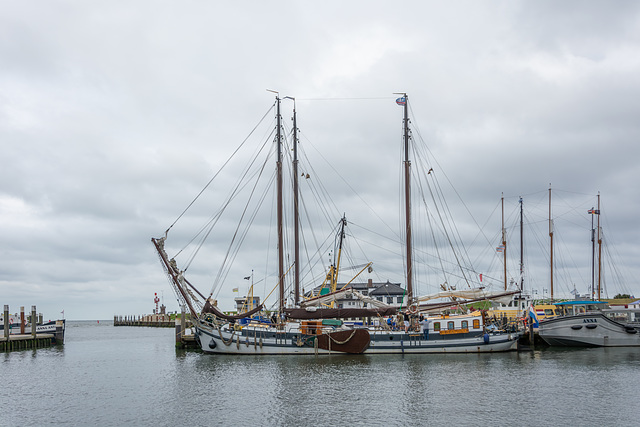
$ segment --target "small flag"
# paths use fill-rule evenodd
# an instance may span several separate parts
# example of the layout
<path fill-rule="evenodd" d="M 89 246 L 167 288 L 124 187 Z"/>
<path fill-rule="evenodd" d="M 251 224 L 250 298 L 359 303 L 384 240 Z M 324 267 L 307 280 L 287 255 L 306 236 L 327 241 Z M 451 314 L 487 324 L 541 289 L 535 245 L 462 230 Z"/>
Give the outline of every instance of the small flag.
<path fill-rule="evenodd" d="M 497 247 L 496 246 L 496 251 L 499 252 L 503 252 L 505 249 L 505 245 L 501 245 Z"/>
<path fill-rule="evenodd" d="M 249 280 L 251 276 L 247 276 L 243 278 L 246 280 Z"/>
<path fill-rule="evenodd" d="M 404 97 L 399 97 L 401 98 L 397 98 L 396 101 L 397 104 L 403 106 L 406 104 L 406 98 Z"/>
<path fill-rule="evenodd" d="M 482 273 L 480 273 L 479 276 L 480 282 L 482 282 Z"/>
<path fill-rule="evenodd" d="M 529 308 L 529 315 L 531 319 L 532 323 L 534 327 L 538 327 L 539 325 L 538 319 L 537 318 L 536 311 L 533 306 L 533 304 L 531 304 Z"/>
<path fill-rule="evenodd" d="M 600 214 L 600 210 L 596 209 L 591 208 L 593 209 L 588 210 L 588 214 L 594 214 L 598 215 Z"/>
<path fill-rule="evenodd" d="M 232 291 L 235 292 L 239 292 L 239 288 L 237 287 L 235 288 L 233 288 Z"/>

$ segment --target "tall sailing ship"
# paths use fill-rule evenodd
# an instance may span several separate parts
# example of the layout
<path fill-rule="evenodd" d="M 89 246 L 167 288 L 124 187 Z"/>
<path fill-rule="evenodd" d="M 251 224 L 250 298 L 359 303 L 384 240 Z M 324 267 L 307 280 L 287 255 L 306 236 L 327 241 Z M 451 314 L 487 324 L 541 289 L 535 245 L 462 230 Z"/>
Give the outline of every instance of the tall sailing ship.
<path fill-rule="evenodd" d="M 163 267 L 180 302 L 189 309 L 195 329 L 195 335 L 204 353 L 227 354 L 265 354 L 406 353 L 487 352 L 507 351 L 516 349 L 519 333 L 515 331 L 489 331 L 484 312 L 467 310 L 467 303 L 492 299 L 510 300 L 514 292 L 491 293 L 483 289 L 457 290 L 451 287 L 433 295 L 421 297 L 414 296 L 414 276 L 410 193 L 411 186 L 410 137 L 407 94 L 396 101 L 403 106 L 404 180 L 404 210 L 406 303 L 400 308 L 389 305 L 349 288 L 336 289 L 347 222 L 345 216 L 340 220 L 335 240 L 334 261 L 323 279 L 331 284 L 331 293 L 312 297 L 304 297 L 300 284 L 302 267 L 299 251 L 299 176 L 306 176 L 298 170 L 298 144 L 295 104 L 293 111 L 292 145 L 293 231 L 293 261 L 285 267 L 285 223 L 283 171 L 283 141 L 279 94 L 274 104 L 276 122 L 274 140 L 277 224 L 278 273 L 275 279 L 277 292 L 277 308 L 266 314 L 264 303 L 243 313 L 229 314 L 219 309 L 213 296 L 214 290 L 206 297 L 186 277 L 187 267 L 179 267 L 174 257 L 169 256 L 165 247 L 172 225 L 162 238 L 152 238 Z M 248 231 L 238 228 L 233 234 L 232 249 L 228 250 L 224 260 L 235 258 L 238 241 L 242 241 Z M 362 308 L 341 308 L 334 303 L 345 295 L 360 301 Z M 223 283 L 229 267 L 222 266 L 217 276 Z M 287 280 L 293 282 L 291 293 L 287 294 L 285 284 Z M 205 228 L 201 235 L 211 236 L 211 229 Z M 218 212 L 209 224 L 215 224 L 220 216 Z M 241 216 L 250 215 L 245 208 Z M 441 302 L 428 302 L 436 298 Z M 371 265 L 367 264 L 359 274 Z M 262 175 L 263 168 L 256 175 Z M 445 311 L 445 315 L 436 314 Z"/>

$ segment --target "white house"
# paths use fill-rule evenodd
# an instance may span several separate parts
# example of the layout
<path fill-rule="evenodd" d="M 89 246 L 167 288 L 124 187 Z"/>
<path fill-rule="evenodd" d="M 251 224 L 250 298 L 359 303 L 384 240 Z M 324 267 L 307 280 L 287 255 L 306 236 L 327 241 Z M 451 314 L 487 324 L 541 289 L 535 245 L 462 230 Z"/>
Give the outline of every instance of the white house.
<path fill-rule="evenodd" d="M 406 306 L 406 290 L 398 283 L 390 283 L 388 280 L 385 284 L 380 282 L 374 283 L 371 278 L 367 282 L 355 283 L 351 283 L 347 286 L 365 295 L 376 299 L 388 305 L 396 307 Z M 367 308 L 367 304 L 354 297 L 348 297 L 337 301 L 337 308 Z M 316 296 L 322 294 L 327 293 L 328 289 L 325 284 L 324 290 L 321 286 L 315 287 L 309 296 Z M 343 288 L 345 284 L 337 284 L 338 291 Z"/>

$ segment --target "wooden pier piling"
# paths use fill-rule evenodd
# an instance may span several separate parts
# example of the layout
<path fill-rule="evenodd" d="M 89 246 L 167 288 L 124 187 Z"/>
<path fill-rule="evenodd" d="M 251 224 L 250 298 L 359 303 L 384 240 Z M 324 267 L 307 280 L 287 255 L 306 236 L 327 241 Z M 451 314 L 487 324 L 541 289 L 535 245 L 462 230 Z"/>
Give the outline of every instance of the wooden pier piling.
<path fill-rule="evenodd" d="M 163 314 L 157 315 L 131 316 L 124 316 L 114 315 L 114 326 L 127 326 L 150 327 L 174 327 L 175 323 L 169 315 Z"/>
<path fill-rule="evenodd" d="M 184 305 L 181 309 L 181 315 L 179 319 L 176 316 L 175 323 L 175 344 L 177 348 L 198 348 L 198 344 L 195 339 L 195 337 L 192 333 L 188 334 L 186 333 L 187 327 L 187 322 L 185 310 Z"/>
<path fill-rule="evenodd" d="M 8 323 L 9 315 L 9 307 L 8 305 L 4 305 L 4 313 L 3 317 L 4 321 L 4 339 L 8 340 L 10 331 L 9 330 L 9 321 Z"/>
<path fill-rule="evenodd" d="M 0 339 L 0 352 L 6 352 L 18 350 L 32 349 L 43 348 L 52 346 L 54 335 L 52 334 L 39 334 L 35 336 L 29 335 L 20 335 L 11 335 L 8 339 L 4 337 Z"/>
<path fill-rule="evenodd" d="M 4 333 L 0 340 L 0 352 L 6 352 L 20 350 L 35 349 L 49 347 L 55 344 L 63 343 L 64 329 L 64 321 L 56 321 L 56 333 L 42 333 L 38 334 L 36 328 L 37 328 L 36 305 L 32 306 L 30 321 L 31 321 L 31 329 L 30 333 L 26 333 L 25 322 L 24 307 L 20 307 L 20 334 L 10 334 L 10 324 L 9 305 L 4 305 L 3 319 L 4 325 Z"/>
<path fill-rule="evenodd" d="M 192 323 L 185 312 L 185 308 L 183 307 L 180 314 L 172 315 L 164 314 L 160 314 L 137 316 L 124 316 L 114 315 L 114 326 L 156 327 L 171 327 L 175 328 L 175 346 L 179 348 L 196 348 L 198 347 L 193 334 L 187 333 L 187 329 L 192 327 Z"/>
<path fill-rule="evenodd" d="M 31 332 L 33 339 L 35 339 L 37 334 L 36 333 L 36 306 L 34 305 L 32 306 L 31 323 Z"/>

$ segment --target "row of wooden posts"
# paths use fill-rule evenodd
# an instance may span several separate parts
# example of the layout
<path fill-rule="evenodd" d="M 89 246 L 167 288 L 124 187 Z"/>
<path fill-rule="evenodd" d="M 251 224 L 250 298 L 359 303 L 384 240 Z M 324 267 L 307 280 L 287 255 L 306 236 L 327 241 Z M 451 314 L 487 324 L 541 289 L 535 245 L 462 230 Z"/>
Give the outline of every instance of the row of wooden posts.
<path fill-rule="evenodd" d="M 131 316 L 124 316 L 114 315 L 114 326 L 135 326 L 158 327 L 173 327 L 174 323 L 171 319 L 169 315 L 163 314 L 159 314 L 155 315 Z"/>
<path fill-rule="evenodd" d="M 192 327 L 192 324 L 185 312 L 185 309 L 183 308 L 180 315 L 176 315 L 173 321 L 169 315 L 164 314 L 150 315 L 124 316 L 114 315 L 114 326 L 127 326 L 150 327 L 175 327 L 175 337 L 176 347 L 196 347 L 194 336 L 186 333 L 188 328 Z"/>
<path fill-rule="evenodd" d="M 54 341 L 54 334 L 36 334 L 36 327 L 37 321 L 36 312 L 36 305 L 32 306 L 31 315 L 31 328 L 29 335 L 25 330 L 25 318 L 24 307 L 21 307 L 20 314 L 20 334 L 10 335 L 10 324 L 9 305 L 4 305 L 4 333 L 0 340 L 0 351 L 4 352 L 16 350 L 31 349 L 46 347 L 51 346 Z"/>

